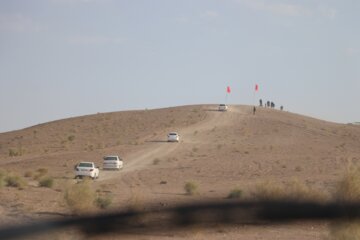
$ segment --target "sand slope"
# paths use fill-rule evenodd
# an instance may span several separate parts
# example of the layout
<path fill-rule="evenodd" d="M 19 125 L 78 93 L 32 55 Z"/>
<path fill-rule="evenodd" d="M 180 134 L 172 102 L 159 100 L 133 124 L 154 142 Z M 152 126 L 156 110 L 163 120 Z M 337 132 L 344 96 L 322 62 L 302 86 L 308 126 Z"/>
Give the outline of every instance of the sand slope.
<path fill-rule="evenodd" d="M 70 214 L 63 200 L 65 188 L 74 183 L 72 168 L 78 161 L 93 161 L 101 166 L 103 155 L 118 154 L 124 158 L 125 164 L 123 171 L 100 171 L 100 178 L 92 183 L 94 188 L 112 194 L 114 208 L 140 203 L 145 206 L 147 202 L 169 205 L 184 202 L 225 198 L 230 191 L 236 187 L 242 189 L 245 197 L 251 196 L 254 186 L 262 182 L 287 183 L 296 179 L 311 187 L 330 194 L 336 184 L 349 164 L 357 164 L 360 160 L 360 126 L 337 124 L 277 110 L 261 108 L 253 115 L 251 106 L 230 106 L 229 112 L 217 112 L 217 105 L 198 105 L 152 110 L 103 113 L 52 122 L 17 131 L 0 134 L 0 169 L 23 176 L 27 170 L 35 172 L 37 168 L 46 168 L 51 176 L 55 178 L 55 187 L 51 189 L 37 187 L 37 182 L 28 177 L 29 186 L 22 190 L 4 187 L 0 191 L 1 223 L 40 219 L 60 214 Z M 302 224 L 289 227 L 262 227 L 239 226 L 239 228 L 222 230 L 216 229 L 193 232 L 177 233 L 172 236 L 165 235 L 143 236 L 144 239 L 160 239 L 175 238 L 204 239 L 225 237 L 229 239 L 289 239 L 295 231 L 300 239 L 318 239 L 327 232 L 325 224 L 314 225 Z M 198 185 L 199 194 L 195 196 L 185 196 L 183 188 L 186 181 L 193 181 Z M 180 143 L 166 143 L 166 134 L 170 131 L 178 131 L 181 135 Z M 21 156 L 9 156 L 10 152 L 22 152 Z"/>

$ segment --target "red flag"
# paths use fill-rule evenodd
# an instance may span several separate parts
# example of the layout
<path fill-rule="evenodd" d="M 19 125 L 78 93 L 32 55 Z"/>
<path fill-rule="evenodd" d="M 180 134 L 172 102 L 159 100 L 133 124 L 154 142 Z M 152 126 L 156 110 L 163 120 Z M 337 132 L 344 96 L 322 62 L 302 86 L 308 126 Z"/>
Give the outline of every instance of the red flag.
<path fill-rule="evenodd" d="M 227 93 L 231 93 L 231 91 L 230 86 L 227 86 Z"/>
<path fill-rule="evenodd" d="M 259 87 L 257 83 L 255 86 L 255 91 L 258 91 L 259 89 Z"/>

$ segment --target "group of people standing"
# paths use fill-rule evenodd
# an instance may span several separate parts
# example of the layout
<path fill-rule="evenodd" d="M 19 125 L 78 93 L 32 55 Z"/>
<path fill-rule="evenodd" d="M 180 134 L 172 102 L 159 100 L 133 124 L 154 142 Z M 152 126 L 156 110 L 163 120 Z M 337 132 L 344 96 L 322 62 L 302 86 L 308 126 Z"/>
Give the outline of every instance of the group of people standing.
<path fill-rule="evenodd" d="M 259 101 L 259 106 L 261 107 L 265 106 L 263 107 L 274 108 L 275 108 L 275 103 L 271 101 L 268 101 L 263 104 L 263 102 L 261 98 Z M 280 106 L 280 110 L 283 110 L 283 106 Z"/>
<path fill-rule="evenodd" d="M 259 101 L 259 105 L 260 107 L 271 108 L 275 108 L 275 103 L 271 101 L 268 101 L 263 104 L 263 102 L 261 98 Z M 254 116 L 256 112 L 256 108 L 254 105 L 253 110 L 253 111 Z M 280 106 L 280 110 L 282 111 L 283 110 L 283 106 Z"/>

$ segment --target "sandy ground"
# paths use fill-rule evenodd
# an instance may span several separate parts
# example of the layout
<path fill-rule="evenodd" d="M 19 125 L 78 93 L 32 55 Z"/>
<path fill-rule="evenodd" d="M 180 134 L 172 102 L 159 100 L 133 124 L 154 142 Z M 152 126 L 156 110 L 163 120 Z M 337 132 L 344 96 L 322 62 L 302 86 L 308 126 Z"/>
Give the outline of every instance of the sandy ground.
<path fill-rule="evenodd" d="M 276 185 L 284 185 L 297 181 L 330 197 L 347 167 L 360 163 L 360 127 L 348 124 L 336 124 L 274 109 L 261 108 L 253 115 L 251 106 L 231 106 L 227 112 L 219 112 L 216 105 L 201 105 L 152 110 L 104 113 L 52 122 L 17 131 L 0 134 L 0 169 L 22 176 L 29 171 L 35 174 L 37 169 L 46 167 L 49 176 L 55 178 L 55 186 L 51 189 L 38 187 L 38 182 L 31 177 L 24 178 L 28 184 L 23 190 L 3 186 L 0 190 L 0 222 L 2 226 L 57 217 L 65 218 L 72 214 L 64 202 L 64 193 L 68 187 L 76 183 L 72 169 L 78 161 L 94 161 L 101 167 L 103 155 L 119 154 L 124 160 L 124 169 L 120 171 L 100 171 L 100 178 L 91 183 L 94 189 L 101 193 L 112 195 L 112 210 L 135 205 L 144 207 L 148 204 L 163 206 L 172 206 L 183 203 L 224 199 L 235 188 L 242 189 L 243 198 L 251 198 L 258 184 L 269 183 Z M 121 236 L 116 235 L 96 238 L 101 239 L 293 239 L 324 239 L 328 234 L 328 223 L 320 222 L 301 222 L 293 224 L 257 226 L 245 225 L 228 228 L 221 225 L 203 229 L 191 229 L 172 233 L 162 232 Z M 60 239 L 83 239 L 77 232 L 68 230 L 53 235 Z M 185 195 L 183 186 L 188 181 L 194 182 L 198 187 L 198 194 L 194 196 Z M 171 131 L 177 131 L 182 136 L 179 143 L 166 143 L 166 134 Z M 11 151 L 23 152 L 21 156 L 9 156 Z"/>

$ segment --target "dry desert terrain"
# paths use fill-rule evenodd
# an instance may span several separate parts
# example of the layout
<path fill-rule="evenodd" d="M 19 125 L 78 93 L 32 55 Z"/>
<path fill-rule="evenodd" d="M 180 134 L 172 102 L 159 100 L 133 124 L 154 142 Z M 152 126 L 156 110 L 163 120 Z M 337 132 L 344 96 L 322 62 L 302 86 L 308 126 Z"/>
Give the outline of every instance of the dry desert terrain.
<path fill-rule="evenodd" d="M 92 161 L 100 166 L 100 178 L 88 183 L 97 194 L 111 198 L 112 202 L 108 209 L 89 209 L 89 213 L 108 211 L 134 206 L 145 208 L 149 204 L 161 207 L 194 202 L 224 200 L 234 188 L 242 190 L 240 200 L 251 198 L 259 185 L 269 184 L 285 186 L 290 183 L 297 182 L 321 194 L 326 198 L 332 195 L 348 167 L 357 165 L 360 160 L 360 126 L 349 124 L 340 124 L 328 122 L 284 111 L 266 108 L 257 108 L 257 113 L 253 115 L 251 106 L 231 105 L 227 112 L 219 112 L 216 105 L 194 105 L 151 110 L 112 112 L 78 117 L 51 122 L 12 132 L 0 133 L 0 168 L 3 174 L 20 176 L 26 184 L 22 188 L 5 186 L 0 187 L 0 225 L 4 226 L 35 222 L 56 218 L 72 218 L 73 213 L 63 198 L 67 189 L 81 181 L 74 179 L 73 166 L 80 161 Z M 93 239 L 326 239 L 329 233 L 329 222 L 299 222 L 290 224 L 255 226 L 246 224 L 230 227 L 216 226 L 171 232 L 167 231 L 122 235 L 111 234 L 106 236 L 98 236 Z M 124 169 L 119 171 L 103 171 L 101 168 L 104 155 L 120 155 L 124 160 Z M 81 239 L 86 238 L 75 230 L 65 230 L 38 237 L 42 239 Z M 55 181 L 52 187 L 41 187 L 36 176 L 42 167 L 44 173 Z M 166 136 L 169 131 L 177 131 L 181 136 L 180 143 L 167 143 Z M 187 181 L 197 185 L 197 193 L 193 195 L 185 194 L 184 185 Z"/>

